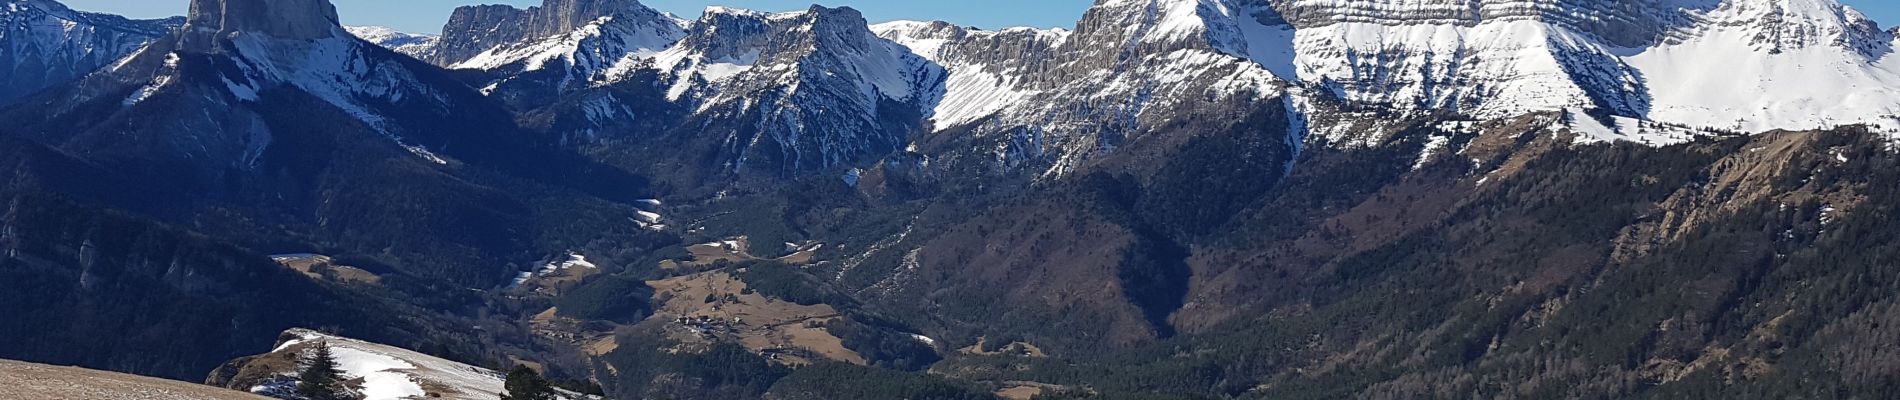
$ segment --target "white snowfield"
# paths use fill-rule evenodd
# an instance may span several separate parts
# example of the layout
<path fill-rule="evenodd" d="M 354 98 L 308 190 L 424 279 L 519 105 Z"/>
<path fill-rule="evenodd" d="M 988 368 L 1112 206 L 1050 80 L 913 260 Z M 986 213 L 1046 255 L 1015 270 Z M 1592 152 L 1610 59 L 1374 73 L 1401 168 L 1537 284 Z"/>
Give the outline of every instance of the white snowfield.
<path fill-rule="evenodd" d="M 1854 40 L 1842 27 L 1865 22 L 1866 18 L 1850 7 L 1840 6 L 1832 0 L 1782 0 L 1779 9 L 1761 3 L 1728 5 L 1706 15 L 1713 24 L 1682 41 L 1646 49 L 1637 49 L 1622 59 L 1643 74 L 1655 102 L 1649 119 L 1751 132 L 1775 129 L 1805 129 L 1856 123 L 1874 124 L 1884 131 L 1900 130 L 1900 57 L 1892 52 L 1893 36 L 1881 31 L 1874 54 L 1864 54 L 1836 43 Z M 1798 31 L 1821 33 L 1806 43 L 1759 43 L 1760 37 L 1782 35 L 1778 32 L 1766 32 L 1745 22 L 1778 16 Z"/>
<path fill-rule="evenodd" d="M 932 23 L 913 21 L 895 21 L 870 26 L 871 30 L 881 37 L 895 42 L 910 49 L 914 53 L 945 68 L 948 75 L 943 84 L 943 92 L 927 114 L 937 128 L 944 129 L 965 125 L 1021 104 L 1038 92 L 1023 85 L 1029 72 L 1008 66 L 965 61 L 950 54 L 953 38 L 943 36 Z M 1007 34 L 1025 34 L 1050 43 L 1059 43 L 1067 38 L 1071 32 L 1061 29 L 1042 30 L 1031 28 L 1011 28 L 999 31 L 977 31 L 965 32 L 969 37 L 962 40 L 985 40 Z"/>
<path fill-rule="evenodd" d="M 369 400 L 447 399 L 456 400 L 499 400 L 504 389 L 505 377 L 503 373 L 443 359 L 401 348 L 300 329 L 295 329 L 288 332 L 298 338 L 280 344 L 273 352 L 286 351 L 296 345 L 319 340 L 329 344 L 343 373 L 349 377 L 363 377 L 362 394 Z M 572 393 L 562 393 L 566 398 L 575 399 L 584 398 Z M 434 392 L 424 391 L 425 387 L 447 389 Z"/>
<path fill-rule="evenodd" d="M 404 371 L 415 370 L 416 366 L 387 355 L 351 348 L 336 348 L 333 352 L 341 370 L 346 374 L 364 379 L 362 390 L 366 400 L 400 399 L 421 397 L 426 395 L 419 383 Z"/>

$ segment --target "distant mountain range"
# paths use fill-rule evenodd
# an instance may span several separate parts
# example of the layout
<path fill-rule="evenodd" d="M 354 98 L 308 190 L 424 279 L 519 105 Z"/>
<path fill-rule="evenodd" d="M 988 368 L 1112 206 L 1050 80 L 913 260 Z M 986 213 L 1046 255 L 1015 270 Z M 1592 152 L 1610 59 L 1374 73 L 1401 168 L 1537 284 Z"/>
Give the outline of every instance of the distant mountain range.
<path fill-rule="evenodd" d="M 75 11 L 53 0 L 9 0 L 0 3 L 0 55 L 0 67 L 4 68 L 4 77 L 0 77 L 0 103 L 6 103 L 49 87 L 74 80 L 85 74 L 116 61 L 183 24 L 183 18 L 156 20 L 133 20 L 111 15 Z"/>

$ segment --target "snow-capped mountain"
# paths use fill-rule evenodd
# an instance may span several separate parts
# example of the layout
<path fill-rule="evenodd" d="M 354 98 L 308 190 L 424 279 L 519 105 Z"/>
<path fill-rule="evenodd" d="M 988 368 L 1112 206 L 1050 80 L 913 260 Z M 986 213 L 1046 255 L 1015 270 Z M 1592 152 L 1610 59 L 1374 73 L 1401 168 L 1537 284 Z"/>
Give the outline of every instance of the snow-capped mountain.
<path fill-rule="evenodd" d="M 880 25 L 882 33 L 922 54 L 932 54 L 950 73 L 932 113 L 935 130 L 966 132 L 970 142 L 922 149 L 952 165 L 962 159 L 991 171 L 1023 171 L 1045 175 L 1063 175 L 1154 132 L 1193 118 L 1197 113 L 1243 115 L 1260 110 L 1284 108 L 1279 97 L 1286 85 L 1264 66 L 1230 54 L 1233 48 L 1211 41 L 1197 12 L 1230 13 L 1234 11 L 1191 1 L 1159 2 L 1105 1 L 1090 9 L 1073 31 L 1016 29 L 991 32 L 948 29 L 944 24 L 903 22 Z"/>
<path fill-rule="evenodd" d="M 692 23 L 683 39 L 661 53 L 643 57 L 625 57 L 619 60 L 606 78 L 610 80 L 624 79 L 638 70 L 650 68 L 661 70 L 668 81 L 667 97 L 675 102 L 695 88 L 707 88 L 712 84 L 724 82 L 757 64 L 772 40 L 773 21 L 790 21 L 798 16 L 792 12 L 775 19 L 768 13 L 721 7 L 708 7 L 700 18 Z M 780 23 L 781 28 L 788 24 Z"/>
<path fill-rule="evenodd" d="M 1683 10 L 1687 17 L 1700 23 L 1679 29 L 1668 41 L 1634 51 L 1623 50 L 1625 62 L 1643 76 L 1652 105 L 1648 112 L 1629 116 L 1650 120 L 1752 132 L 1774 129 L 1812 129 L 1847 124 L 1873 124 L 1880 131 L 1900 130 L 1900 58 L 1893 54 L 1894 36 L 1857 11 L 1831 0 L 1732 0 L 1717 6 Z"/>
<path fill-rule="evenodd" d="M 787 171 L 826 168 L 872 160 L 903 148 L 907 136 L 916 124 L 914 117 L 895 117 L 925 112 L 937 102 L 944 71 L 928 59 L 873 33 L 861 14 L 849 8 L 813 7 L 805 11 L 774 13 L 715 7 L 683 28 L 673 18 L 627 0 L 616 15 L 602 17 L 565 34 L 498 47 L 453 67 L 487 72 L 495 78 L 483 90 L 516 105 L 555 104 L 557 119 L 592 121 L 567 128 L 562 137 L 598 140 L 606 128 L 664 113 L 653 106 L 656 101 L 679 111 L 692 127 L 720 126 L 716 134 L 702 134 L 696 128 L 685 141 L 704 142 L 724 170 L 737 171 L 751 167 Z M 555 92 L 623 85 L 650 85 L 661 87 L 664 95 L 637 99 L 626 93 L 604 94 L 598 91 L 569 96 L 586 100 L 567 102 L 546 100 Z M 531 11 L 556 9 L 553 3 Z M 475 14 L 475 8 L 465 8 L 463 14 Z"/>
<path fill-rule="evenodd" d="M 155 20 L 134 20 L 112 15 L 75 11 L 53 0 L 0 0 L 0 104 L 58 84 L 69 82 L 132 53 L 149 42 L 163 36 L 184 22 L 182 18 Z"/>
<path fill-rule="evenodd" d="M 1273 94 L 1279 86 L 1298 88 L 1298 98 L 1322 97 L 1404 111 L 1447 112 L 1491 120 L 1542 111 L 1567 110 L 1585 120 L 1574 125 L 1589 140 L 1633 140 L 1660 144 L 1688 139 L 1689 128 L 1664 129 L 1674 134 L 1653 134 L 1658 125 L 1753 132 L 1865 123 L 1899 129 L 1900 60 L 1890 55 L 1893 37 L 1858 12 L 1831 0 L 1657 0 L 1632 2 L 1455 0 L 1412 2 L 1309 0 L 1102 0 L 1089 11 L 1073 34 L 1020 35 L 999 45 L 997 33 L 972 38 L 947 24 L 903 22 L 880 25 L 880 32 L 945 65 L 952 77 L 934 118 L 940 131 L 994 116 L 978 134 L 1011 132 L 1043 151 L 1054 143 L 1058 160 L 1097 146 L 1107 131 L 1055 136 L 1081 119 L 1059 115 L 1086 103 L 1090 114 L 1117 114 L 1133 124 L 1165 122 L 1172 112 L 1155 113 L 1153 106 L 1203 95 Z M 1051 57 L 1043 54 L 1052 37 L 1063 37 Z M 958 60 L 958 54 L 976 55 L 977 60 Z M 1101 107 L 1107 99 L 1124 108 Z M 1038 133 L 1025 137 L 1019 127 Z"/>
<path fill-rule="evenodd" d="M 473 69 L 493 69 L 519 63 L 531 64 L 518 67 L 525 70 L 537 70 L 554 67 L 548 64 L 554 62 L 591 72 L 628 54 L 653 53 L 665 48 L 681 36 L 684 22 L 675 17 L 646 7 L 635 0 L 545 0 L 541 6 L 521 9 L 503 5 L 466 6 L 457 8 L 444 28 L 438 53 L 427 60 L 439 65 Z"/>
<path fill-rule="evenodd" d="M 1890 101 L 1896 69 L 1886 54 L 1893 38 L 1859 13 L 1832 0 L 1662 0 L 1614 3 L 1554 1 L 1458 1 L 1403 7 L 1382 6 L 1376 2 L 1276 1 L 1269 5 L 1232 5 L 1233 9 L 1251 10 L 1253 18 L 1241 20 L 1239 34 L 1253 38 L 1260 31 L 1292 32 L 1269 45 L 1291 49 L 1292 58 L 1247 54 L 1251 58 L 1276 69 L 1282 78 L 1320 86 L 1345 99 L 1409 109 L 1447 110 L 1488 118 L 1563 108 L 1592 109 L 1635 119 L 1748 131 L 1813 128 L 1841 123 L 1892 123 L 1893 107 L 1900 104 Z M 1838 104 L 1839 96 L 1859 100 Z"/>
<path fill-rule="evenodd" d="M 646 7 L 633 0 L 546 0 L 542 6 L 519 9 L 506 6 L 470 6 L 458 8 L 444 30 L 445 34 L 431 61 L 452 69 L 481 71 L 482 78 L 470 80 L 472 84 L 505 103 L 521 108 L 535 108 L 558 102 L 560 95 L 598 85 L 618 60 L 650 56 L 670 46 L 684 34 L 683 21 Z M 603 105 L 594 107 L 596 116 L 604 110 L 622 107 Z"/>
<path fill-rule="evenodd" d="M 441 38 L 437 35 L 417 34 L 398 31 L 392 28 L 377 26 L 347 26 L 344 28 L 354 36 L 394 51 L 420 59 L 427 59 L 432 56 L 435 47 Z"/>
<path fill-rule="evenodd" d="M 931 120 L 941 129 L 965 125 L 1019 103 L 1032 93 L 1025 87 L 1030 80 L 1038 79 L 1053 64 L 1051 60 L 1056 54 L 1056 48 L 1065 42 L 1071 32 L 1063 29 L 1042 30 L 1027 28 L 1014 28 L 997 31 L 969 29 L 942 22 L 895 21 L 872 26 L 878 35 L 902 44 L 917 54 L 945 67 L 948 72 L 943 97 L 930 112 Z"/>
<path fill-rule="evenodd" d="M 210 159 L 229 159 L 238 166 L 250 165 L 270 143 L 270 132 L 257 128 L 256 114 L 245 112 L 267 92 L 286 88 L 306 93 L 351 116 L 370 129 L 403 143 L 423 159 L 441 161 L 439 157 L 408 137 L 412 135 L 429 136 L 426 132 L 413 132 L 402 120 L 429 117 L 412 110 L 453 110 L 457 107 L 440 82 L 429 82 L 430 71 L 419 70 L 417 65 L 356 37 L 338 25 L 334 8 L 326 0 L 227 0 L 196 0 L 188 21 L 175 42 L 151 45 L 108 69 L 95 86 L 120 81 L 138 86 L 122 102 L 126 108 L 138 107 L 155 96 L 179 93 L 195 93 L 182 98 L 219 104 L 206 106 L 230 110 L 226 118 L 201 121 L 210 125 L 194 128 L 194 136 L 227 135 L 249 139 L 208 141 L 220 144 L 248 143 L 245 151 L 203 155 Z M 176 146 L 216 151 L 203 140 L 181 140 Z M 217 79 L 192 79 L 208 73 Z M 167 102 L 163 106 L 176 108 L 178 102 Z"/>
<path fill-rule="evenodd" d="M 566 69 L 568 78 L 583 82 L 594 80 L 618 59 L 649 57 L 669 47 L 684 35 L 682 23 L 672 16 L 659 13 L 636 2 L 628 1 L 623 6 L 584 24 L 570 32 L 521 43 L 498 46 L 454 64 L 449 68 L 489 70 L 511 67 L 521 72 L 530 72 L 550 69 Z"/>
<path fill-rule="evenodd" d="M 495 190 L 503 184 L 457 174 L 487 173 L 562 174 L 585 163 L 552 143 L 521 133 L 507 109 L 439 68 L 356 38 L 341 27 L 329 0 L 195 0 L 186 28 L 74 83 L 61 86 L 44 101 L 5 108 L 0 135 L 46 147 L 101 166 L 129 182 L 164 182 L 151 201 L 119 206 L 153 208 L 152 213 L 186 226 L 238 213 L 243 221 L 304 227 L 269 231 L 347 246 L 353 243 L 395 248 L 417 261 L 413 273 L 451 277 L 483 286 L 513 273 L 506 268 L 467 269 L 468 262 L 446 261 L 460 254 L 521 252 L 522 241 L 480 234 L 453 238 L 429 237 L 420 231 L 495 232 L 519 229 L 527 214 L 514 201 Z M 418 217 L 389 207 L 427 208 L 454 218 Z M 398 226 L 364 222 L 399 214 L 420 218 Z M 391 196 L 418 196 L 402 202 L 389 202 Z"/>
<path fill-rule="evenodd" d="M 775 14 L 714 6 L 690 24 L 631 1 L 550 0 L 536 8 L 464 7 L 449 24 L 437 63 L 492 73 L 495 83 L 484 89 L 517 104 L 552 104 L 560 92 L 656 78 L 667 103 L 706 124 L 745 120 L 724 126 L 735 149 L 774 141 L 775 158 L 803 168 L 825 168 L 864 160 L 843 155 L 904 148 L 905 124 L 888 122 L 884 111 L 915 110 L 929 131 L 961 131 L 977 140 L 938 152 L 977 154 L 1004 170 L 1026 166 L 1060 175 L 1189 113 L 1208 112 L 1210 104 L 1236 111 L 1280 107 L 1298 115 L 1322 112 L 1309 106 L 1319 100 L 1412 113 L 1444 113 L 1492 120 L 1545 111 L 1563 111 L 1582 141 L 1627 140 L 1660 144 L 1687 140 L 1700 128 L 1750 132 L 1867 123 L 1900 130 L 1900 61 L 1891 56 L 1894 36 L 1856 11 L 1833 0 L 1650 0 L 1619 2 L 1564 0 L 1432 0 L 1400 3 L 1366 0 L 1099 0 L 1072 29 L 979 30 L 938 22 L 899 21 L 861 28 L 857 17 L 825 18 L 824 10 Z M 598 121 L 630 118 L 656 101 L 587 94 L 565 112 Z M 604 123 L 568 128 L 596 138 L 616 130 Z M 1325 138 L 1298 131 L 1296 141 Z M 904 106 L 880 110 L 885 99 Z"/>
<path fill-rule="evenodd" d="M 866 155 L 885 154 L 902 149 L 912 126 L 888 115 L 916 115 L 936 102 L 944 71 L 938 65 L 872 33 L 861 14 L 854 9 L 814 7 L 806 11 L 770 14 L 713 9 L 693 27 L 693 35 L 657 57 L 654 63 L 669 83 L 668 98 L 693 105 L 700 119 L 733 122 L 726 142 L 736 144 L 732 168 L 738 170 L 754 157 L 770 160 L 785 171 L 832 167 L 863 160 Z M 722 37 L 728 24 L 751 29 L 733 29 L 760 35 L 749 38 Z"/>

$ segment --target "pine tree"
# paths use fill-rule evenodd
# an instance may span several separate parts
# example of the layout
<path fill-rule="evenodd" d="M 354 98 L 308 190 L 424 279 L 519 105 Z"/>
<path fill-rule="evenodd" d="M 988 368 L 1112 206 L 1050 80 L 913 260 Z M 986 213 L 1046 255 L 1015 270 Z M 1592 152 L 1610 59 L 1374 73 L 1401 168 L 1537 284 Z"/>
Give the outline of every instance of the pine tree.
<path fill-rule="evenodd" d="M 353 398 L 342 386 L 343 377 L 334 355 L 327 342 L 318 342 L 304 356 L 300 363 L 306 366 L 299 376 L 299 383 L 295 393 L 307 400 L 349 400 Z"/>
<path fill-rule="evenodd" d="M 505 384 L 506 393 L 501 396 L 501 400 L 552 400 L 556 399 L 554 390 L 550 383 L 533 370 L 524 366 L 517 366 L 508 374 Z"/>

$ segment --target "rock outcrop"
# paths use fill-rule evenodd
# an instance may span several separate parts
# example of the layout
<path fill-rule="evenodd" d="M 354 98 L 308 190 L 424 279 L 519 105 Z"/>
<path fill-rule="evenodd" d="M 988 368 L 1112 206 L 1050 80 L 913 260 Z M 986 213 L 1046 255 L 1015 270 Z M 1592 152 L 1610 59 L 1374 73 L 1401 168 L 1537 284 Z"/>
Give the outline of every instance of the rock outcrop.
<path fill-rule="evenodd" d="M 660 14 L 642 5 L 636 0 L 545 0 L 542 6 L 520 9 L 505 5 L 480 5 L 459 7 L 454 11 L 445 27 L 436 53 L 424 60 L 443 66 L 458 64 L 497 48 L 571 33 L 604 17 L 631 16 L 637 20 Z"/>
<path fill-rule="evenodd" d="M 265 35 L 285 39 L 305 40 L 338 37 L 340 30 L 339 19 L 333 5 L 327 0 L 194 0 L 191 5 L 182 46 L 189 51 L 208 51 L 218 47 L 223 40 L 240 33 Z"/>

